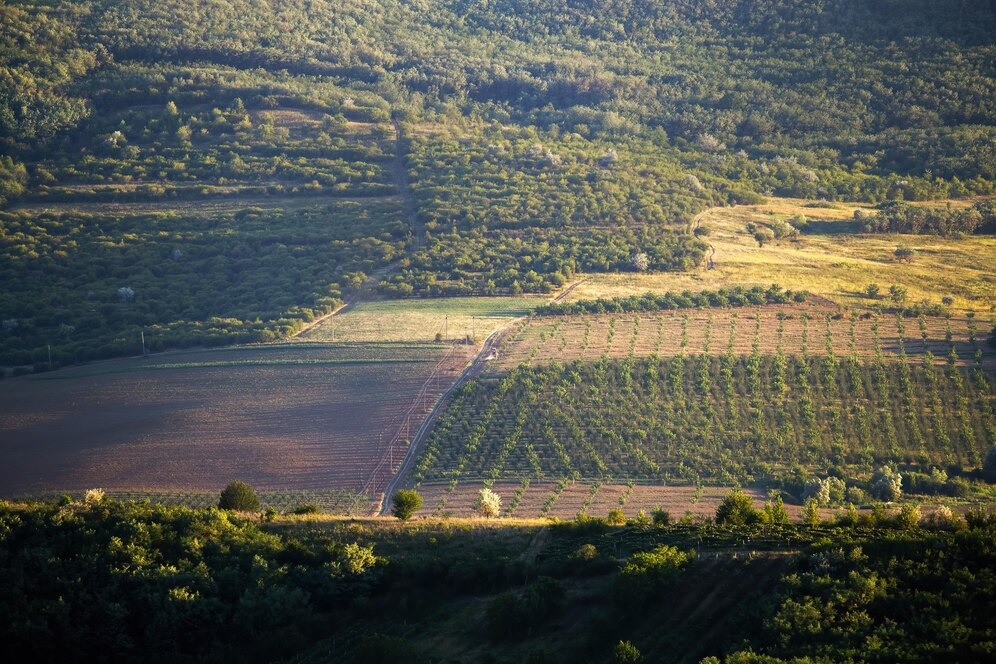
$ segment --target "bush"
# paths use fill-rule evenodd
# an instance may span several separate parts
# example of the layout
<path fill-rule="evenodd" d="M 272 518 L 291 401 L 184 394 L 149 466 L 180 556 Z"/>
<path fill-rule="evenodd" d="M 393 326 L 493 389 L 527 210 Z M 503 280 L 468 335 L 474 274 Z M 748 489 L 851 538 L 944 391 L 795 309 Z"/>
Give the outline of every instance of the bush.
<path fill-rule="evenodd" d="M 303 504 L 297 506 L 292 510 L 292 514 L 298 515 L 317 514 L 321 513 L 321 510 L 319 506 L 315 504 Z"/>
<path fill-rule="evenodd" d="M 606 522 L 610 525 L 618 526 L 625 525 L 626 521 L 624 513 L 619 509 L 611 509 L 607 515 Z"/>
<path fill-rule="evenodd" d="M 664 527 L 669 526 L 672 522 L 672 518 L 669 512 L 661 508 L 655 508 L 652 513 L 653 524 L 658 527 Z"/>
<path fill-rule="evenodd" d="M 392 514 L 400 520 L 405 521 L 411 518 L 422 506 L 423 502 L 423 498 L 417 491 L 409 489 L 403 489 L 395 493 L 392 497 L 392 501 L 393 507 Z"/>
<path fill-rule="evenodd" d="M 243 481 L 236 480 L 229 483 L 221 493 L 218 507 L 225 510 L 246 511 L 254 511 L 259 509 L 260 503 L 252 487 Z"/>
<path fill-rule="evenodd" d="M 758 523 L 763 519 L 761 513 L 753 507 L 753 502 L 750 496 L 739 489 L 733 489 L 723 500 L 717 509 L 715 519 L 717 524 L 730 525 L 744 525 Z"/>
<path fill-rule="evenodd" d="M 614 664 L 638 664 L 643 663 L 644 659 L 640 651 L 630 641 L 620 641 L 613 650 L 613 658 L 612 660 Z"/>
<path fill-rule="evenodd" d="M 869 491 L 874 498 L 885 501 L 893 501 L 898 499 L 901 495 L 902 477 L 900 473 L 887 467 L 882 467 L 874 472 L 870 482 Z"/>

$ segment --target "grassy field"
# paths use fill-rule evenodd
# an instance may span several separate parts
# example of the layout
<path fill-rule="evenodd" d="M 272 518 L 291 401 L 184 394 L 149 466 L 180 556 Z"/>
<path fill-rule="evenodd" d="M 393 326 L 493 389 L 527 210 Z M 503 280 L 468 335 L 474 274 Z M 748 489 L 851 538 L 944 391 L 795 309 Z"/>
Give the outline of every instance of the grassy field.
<path fill-rule="evenodd" d="M 878 283 L 884 293 L 891 284 L 907 287 L 909 300 L 939 302 L 942 296 L 954 297 L 954 307 L 988 314 L 996 304 L 996 279 L 991 268 L 996 256 L 996 238 L 975 236 L 957 238 L 905 235 L 855 235 L 837 232 L 836 222 L 851 219 L 858 204 L 833 203 L 831 207 L 811 207 L 799 199 L 772 199 L 761 205 L 713 208 L 699 216 L 699 224 L 711 232 L 705 238 L 715 249 L 712 270 L 706 265 L 688 273 L 622 274 L 592 274 L 567 297 L 572 300 L 620 296 L 649 291 L 714 289 L 720 286 L 779 284 L 787 288 L 807 290 L 849 307 L 864 307 L 875 303 L 861 295 L 868 284 Z M 801 213 L 811 222 L 808 231 L 796 238 L 778 240 L 761 247 L 745 227 L 751 222 L 759 225 L 787 219 Z M 918 257 L 911 263 L 896 262 L 892 253 L 900 243 L 915 248 Z"/>
<path fill-rule="evenodd" d="M 542 296 L 519 297 L 462 297 L 435 299 L 412 299 L 363 302 L 349 308 L 300 335 L 297 339 L 307 342 L 341 341 L 346 342 L 382 341 L 387 342 L 433 342 L 437 333 L 444 336 L 446 340 L 463 339 L 469 336 L 479 341 L 516 318 L 528 315 L 531 308 L 550 300 Z"/>
<path fill-rule="evenodd" d="M 421 417 L 467 362 L 469 350 L 457 346 L 341 345 L 296 344 L 182 352 L 109 362 L 0 381 L 0 450 L 5 460 L 0 473 L 0 488 L 5 495 L 81 490 L 96 486 L 115 491 L 216 492 L 230 479 L 244 479 L 263 491 L 364 491 L 373 495 L 392 473 Z"/>

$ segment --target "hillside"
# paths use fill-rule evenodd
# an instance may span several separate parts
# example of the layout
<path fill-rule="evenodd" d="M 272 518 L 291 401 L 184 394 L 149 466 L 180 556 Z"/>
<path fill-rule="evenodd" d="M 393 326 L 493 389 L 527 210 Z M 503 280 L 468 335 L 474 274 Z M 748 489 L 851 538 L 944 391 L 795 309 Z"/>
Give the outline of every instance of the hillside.
<path fill-rule="evenodd" d="M 491 294 L 554 291 L 577 273 L 632 272 L 634 255 L 644 254 L 650 271 L 687 270 L 705 261 L 706 244 L 687 233 L 686 223 L 707 206 L 757 202 L 762 194 L 862 201 L 959 197 L 993 193 L 993 40 L 996 18 L 990 3 L 870 2 L 621 3 L 586 0 L 567 2 L 330 1 L 80 2 L 26 3 L 6 2 L 0 46 L 0 205 L 4 291 L 0 296 L 0 365 L 44 367 L 136 352 L 142 330 L 151 349 L 284 338 L 335 307 L 369 277 L 387 295 Z"/>

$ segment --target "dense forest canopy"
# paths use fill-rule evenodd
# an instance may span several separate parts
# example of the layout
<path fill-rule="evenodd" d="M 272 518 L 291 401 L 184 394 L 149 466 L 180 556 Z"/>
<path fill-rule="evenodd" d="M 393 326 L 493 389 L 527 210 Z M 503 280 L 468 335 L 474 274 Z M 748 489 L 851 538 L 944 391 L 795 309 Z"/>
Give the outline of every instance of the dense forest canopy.
<path fill-rule="evenodd" d="M 690 220 L 708 206 L 755 202 L 764 195 L 878 202 L 991 194 L 996 176 L 996 124 L 993 117 L 996 12 L 990 2 L 799 2 L 784 0 L 713 2 L 345 0 L 61 1 L 33 3 L 11 0 L 0 7 L 0 207 L 0 235 L 9 284 L 56 260 L 77 290 L 68 293 L 63 280 L 8 290 L 0 300 L 4 325 L 1 354 L 6 365 L 41 362 L 50 343 L 59 362 L 117 354 L 134 345 L 139 325 L 212 327 L 215 341 L 282 336 L 315 311 L 324 313 L 344 291 L 374 274 L 388 295 L 549 292 L 578 272 L 630 270 L 634 254 L 648 254 L 650 270 L 688 269 L 703 260 L 705 244 L 685 234 Z M 278 271 L 291 284 L 286 298 L 207 298 L 193 290 L 185 300 L 143 316 L 119 315 L 85 323 L 75 311 L 119 304 L 118 289 L 188 291 L 183 285 L 201 272 L 156 264 L 176 251 L 189 254 L 178 238 L 211 243 L 212 233 L 229 238 L 242 272 Z M 349 239 L 332 232 L 332 246 L 319 247 L 322 214 L 338 227 L 342 198 L 360 202 Z M 135 261 L 117 254 L 100 274 L 90 274 L 91 248 L 133 243 Z M 245 247 L 291 246 L 304 268 Z M 317 234 L 293 232 L 297 209 L 316 221 Z M 65 301 L 46 321 L 37 318 L 40 302 Z M 262 229 L 242 225 L 247 210 L 267 217 Z M 161 343 L 196 343 L 199 336 L 168 333 Z M 160 213 L 179 221 L 142 234 Z M 189 231 L 207 218 L 212 231 Z"/>

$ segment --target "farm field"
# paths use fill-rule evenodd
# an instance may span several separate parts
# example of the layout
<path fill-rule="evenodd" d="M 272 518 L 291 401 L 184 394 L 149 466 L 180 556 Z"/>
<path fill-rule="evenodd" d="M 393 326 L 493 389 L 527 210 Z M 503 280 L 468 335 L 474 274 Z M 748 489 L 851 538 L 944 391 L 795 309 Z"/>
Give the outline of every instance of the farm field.
<path fill-rule="evenodd" d="M 350 306 L 335 316 L 328 318 L 295 338 L 305 342 L 341 341 L 346 342 L 433 342 L 437 333 L 445 336 L 447 340 L 458 340 L 470 337 L 481 340 L 518 317 L 526 316 L 533 307 L 548 302 L 550 298 L 539 296 L 517 297 L 460 297 L 432 299 L 383 300 L 363 302 Z"/>
<path fill-rule="evenodd" d="M 996 280 L 990 268 L 996 259 L 996 239 L 990 236 L 940 237 L 932 235 L 856 234 L 839 230 L 840 224 L 853 218 L 854 210 L 868 207 L 860 204 L 833 203 L 828 207 L 815 207 L 801 199 L 769 198 L 765 204 L 711 208 L 697 217 L 699 224 L 711 232 L 703 238 L 715 248 L 712 270 L 707 263 L 689 272 L 641 274 L 590 274 L 566 299 L 573 300 L 632 295 L 650 291 L 706 290 L 724 286 L 777 283 L 796 290 L 807 290 L 849 307 L 862 307 L 876 303 L 862 295 L 869 283 L 878 283 L 884 292 L 892 283 L 907 288 L 909 302 L 939 302 L 942 295 L 954 298 L 953 307 L 986 315 L 996 306 Z M 761 226 L 802 214 L 811 222 L 805 232 L 795 238 L 772 241 L 761 247 L 747 229 L 748 222 Z M 893 251 L 901 244 L 914 248 L 918 254 L 912 264 L 894 260 Z"/>
<path fill-rule="evenodd" d="M 295 344 L 180 352 L 103 363 L 0 381 L 0 452 L 5 460 L 0 471 L 0 495 L 83 490 L 98 486 L 110 491 L 216 492 L 230 479 L 244 479 L 263 491 L 346 491 L 374 494 L 393 472 L 390 464 L 400 460 L 408 438 L 438 394 L 447 387 L 472 355 L 472 349 L 456 346 L 399 345 Z"/>
<path fill-rule="evenodd" d="M 514 482 L 496 482 L 490 488 L 502 497 L 502 517 L 516 519 L 548 517 L 570 520 L 581 514 L 602 518 L 612 510 L 620 510 L 628 518 L 635 518 L 642 512 L 648 515 L 658 509 L 666 510 L 675 520 L 687 515 L 699 518 L 712 517 L 723 498 L 729 494 L 729 488 L 709 486 L 699 487 L 644 484 L 602 483 L 581 480 L 566 482 L 535 481 L 525 485 Z M 428 517 L 468 517 L 476 514 L 474 504 L 484 483 L 467 482 L 459 485 L 450 492 L 446 484 L 425 483 L 418 488 L 425 502 L 418 515 Z M 766 497 L 760 489 L 746 489 L 759 509 L 763 506 Z M 791 519 L 798 519 L 802 509 L 799 505 L 785 505 Z M 834 510 L 823 510 L 823 516 L 830 516 Z"/>
<path fill-rule="evenodd" d="M 871 357 L 880 352 L 886 356 L 895 356 L 902 350 L 910 356 L 923 356 L 929 351 L 937 362 L 949 360 L 953 349 L 959 363 L 974 363 L 978 360 L 990 367 L 996 363 L 996 350 L 986 343 L 991 325 L 977 316 L 899 318 L 888 314 L 864 316 L 824 304 L 793 304 L 635 313 L 534 317 L 521 323 L 501 348 L 495 370 L 507 371 L 524 362 L 537 365 L 551 362 L 592 361 L 601 358 L 645 357 L 654 354 L 664 357 L 682 354 L 749 355 L 756 347 L 761 354 L 826 355 L 832 352 L 837 357 Z"/>
<path fill-rule="evenodd" d="M 552 479 L 606 481 L 615 478 L 668 483 L 744 484 L 788 481 L 800 472 L 824 475 L 833 469 L 856 481 L 884 464 L 898 464 L 928 474 L 936 467 L 969 474 L 980 466 L 983 454 L 996 438 L 996 419 L 993 415 L 993 373 L 980 366 L 940 366 L 898 354 L 896 361 L 810 356 L 764 355 L 755 350 L 747 357 L 732 354 L 612 359 L 532 367 L 522 365 L 504 375 L 474 380 L 458 391 L 434 429 L 409 480 L 411 484 L 447 480 L 449 491 L 466 482 Z"/>

